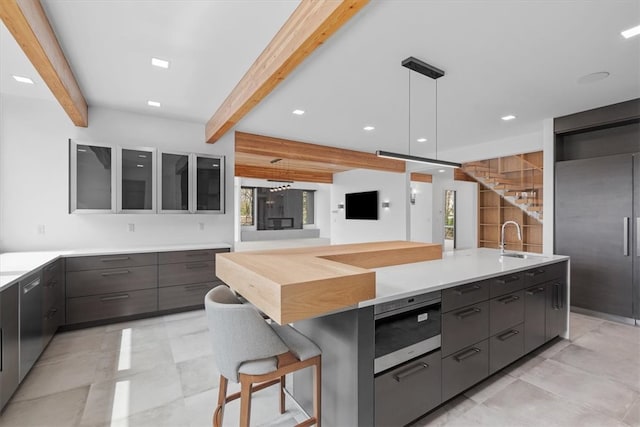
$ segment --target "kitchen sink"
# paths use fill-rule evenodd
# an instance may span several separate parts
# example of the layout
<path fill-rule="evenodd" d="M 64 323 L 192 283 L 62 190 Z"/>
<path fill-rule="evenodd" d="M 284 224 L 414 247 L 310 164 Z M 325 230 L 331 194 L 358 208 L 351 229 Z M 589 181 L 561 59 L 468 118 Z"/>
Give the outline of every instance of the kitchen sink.
<path fill-rule="evenodd" d="M 542 256 L 538 256 L 534 255 L 519 253 L 505 253 L 500 255 L 500 257 L 507 257 L 525 259 L 539 259 L 543 258 Z"/>

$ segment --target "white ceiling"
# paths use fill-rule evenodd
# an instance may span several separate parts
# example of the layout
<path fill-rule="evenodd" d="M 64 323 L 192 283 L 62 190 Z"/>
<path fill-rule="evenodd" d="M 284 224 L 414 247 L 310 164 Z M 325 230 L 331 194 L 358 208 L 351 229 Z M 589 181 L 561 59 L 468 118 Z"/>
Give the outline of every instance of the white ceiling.
<path fill-rule="evenodd" d="M 439 1 L 374 0 L 305 61 L 237 126 L 240 130 L 365 151 L 380 149 L 433 155 L 435 136 L 435 82 L 400 66 L 402 60 L 411 55 L 445 70 L 446 75 L 438 80 L 438 151 L 540 131 L 541 120 L 640 97 L 640 36 L 626 40 L 619 32 L 640 23 L 640 0 L 546 1 L 478 0 Z M 133 1 L 41 0 L 89 105 L 96 105 L 205 123 L 296 7 L 298 1 L 177 1 L 167 0 Z M 0 31 L 0 92 L 35 96 L 50 96 L 37 77 L 34 87 L 26 88 L 9 77 L 30 66 L 3 25 Z M 610 71 L 610 78 L 589 84 L 577 84 L 578 77 L 598 71 Z M 171 60 L 170 70 L 156 69 L 149 64 L 152 56 Z M 161 101 L 162 109 L 147 107 L 146 100 Z M 508 122 L 499 120 L 504 114 L 515 114 L 518 119 Z M 290 114 L 296 107 L 307 111 L 302 117 Z M 375 125 L 375 131 L 364 132 L 362 126 Z M 414 141 L 420 135 L 429 139 L 425 144 Z M 412 136 L 408 137 L 410 112 Z"/>

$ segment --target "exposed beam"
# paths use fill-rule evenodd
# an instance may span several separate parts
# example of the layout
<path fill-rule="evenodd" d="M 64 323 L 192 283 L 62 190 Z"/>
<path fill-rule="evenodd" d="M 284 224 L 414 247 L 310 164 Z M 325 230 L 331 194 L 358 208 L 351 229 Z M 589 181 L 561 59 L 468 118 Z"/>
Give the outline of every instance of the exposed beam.
<path fill-rule="evenodd" d="M 0 17 L 65 111 L 76 126 L 88 127 L 88 110 L 86 102 L 72 71 L 39 0 L 0 0 Z"/>
<path fill-rule="evenodd" d="M 419 182 L 432 183 L 432 175 L 428 174 L 412 172 L 410 176 L 410 180 L 412 181 Z"/>
<path fill-rule="evenodd" d="M 404 173 L 406 162 L 378 157 L 375 154 L 307 143 L 240 132 L 235 132 L 235 152 L 254 154 L 278 158 L 310 161 L 345 166 L 349 168 L 359 168 Z"/>
<path fill-rule="evenodd" d="M 291 169 L 276 172 L 271 168 L 238 164 L 235 164 L 235 176 L 248 178 L 271 179 L 311 182 L 322 183 L 333 183 L 333 174 L 331 173 L 307 171 L 303 171 Z"/>
<path fill-rule="evenodd" d="M 238 122 L 263 99 L 318 47 L 322 44 L 354 15 L 367 4 L 369 0 L 344 0 L 340 1 L 320 0 L 302 0 L 292 14 L 207 123 L 205 132 L 206 142 L 214 143 Z"/>
<path fill-rule="evenodd" d="M 477 182 L 475 179 L 460 169 L 454 169 L 454 180 L 459 181 Z"/>

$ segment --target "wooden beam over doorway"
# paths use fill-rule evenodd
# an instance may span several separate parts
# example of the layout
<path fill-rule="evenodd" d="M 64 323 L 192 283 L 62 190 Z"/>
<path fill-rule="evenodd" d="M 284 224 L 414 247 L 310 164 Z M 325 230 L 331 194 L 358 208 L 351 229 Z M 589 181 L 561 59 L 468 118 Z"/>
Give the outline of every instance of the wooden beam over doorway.
<path fill-rule="evenodd" d="M 0 18 L 16 40 L 62 107 L 76 126 L 88 127 L 88 109 L 87 104 L 41 4 L 38 0 L 0 0 Z"/>
<path fill-rule="evenodd" d="M 323 43 L 353 16 L 367 4 L 369 0 L 344 0 L 340 1 L 320 0 L 303 0 L 289 18 L 207 123 L 205 131 L 206 142 L 214 143 L 238 122 L 263 99 L 318 47 Z"/>

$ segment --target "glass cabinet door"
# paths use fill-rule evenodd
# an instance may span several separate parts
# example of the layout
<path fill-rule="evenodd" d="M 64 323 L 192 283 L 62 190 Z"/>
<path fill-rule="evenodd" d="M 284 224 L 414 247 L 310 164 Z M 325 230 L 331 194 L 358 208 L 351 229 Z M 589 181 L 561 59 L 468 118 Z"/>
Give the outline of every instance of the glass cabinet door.
<path fill-rule="evenodd" d="M 200 213 L 224 213 L 224 157 L 220 156 L 210 156 L 197 154 L 195 157 L 195 197 L 196 207 L 195 212 Z"/>
<path fill-rule="evenodd" d="M 114 173 L 115 159 L 113 146 L 94 144 L 82 144 L 70 140 L 70 212 L 103 213 L 113 212 L 115 207 L 115 177 Z"/>
<path fill-rule="evenodd" d="M 169 212 L 185 213 L 189 211 L 190 207 L 190 199 L 189 195 L 191 186 L 189 154 L 162 152 L 160 156 L 160 188 L 159 193 L 161 198 L 160 205 L 160 212 L 168 213 Z"/>
<path fill-rule="evenodd" d="M 141 213 L 148 213 L 155 212 L 155 154 L 153 149 L 145 148 L 132 149 L 126 148 L 121 148 L 119 159 L 119 181 L 118 212 Z"/>

